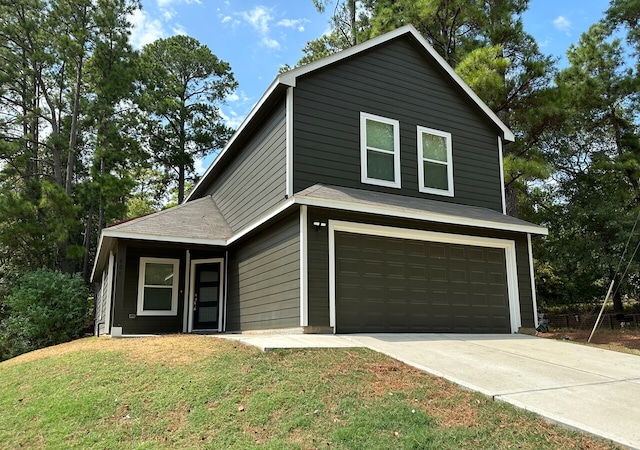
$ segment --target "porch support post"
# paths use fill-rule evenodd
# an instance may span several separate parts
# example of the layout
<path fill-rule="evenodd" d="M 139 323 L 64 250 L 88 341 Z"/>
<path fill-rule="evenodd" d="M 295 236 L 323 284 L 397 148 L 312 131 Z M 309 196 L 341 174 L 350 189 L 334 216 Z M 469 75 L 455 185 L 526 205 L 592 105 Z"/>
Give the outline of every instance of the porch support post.
<path fill-rule="evenodd" d="M 190 310 L 189 305 L 190 281 L 190 267 L 191 265 L 190 250 L 186 250 L 185 262 L 184 279 L 184 297 L 183 329 L 183 333 L 187 333 L 191 331 L 188 328 Z"/>

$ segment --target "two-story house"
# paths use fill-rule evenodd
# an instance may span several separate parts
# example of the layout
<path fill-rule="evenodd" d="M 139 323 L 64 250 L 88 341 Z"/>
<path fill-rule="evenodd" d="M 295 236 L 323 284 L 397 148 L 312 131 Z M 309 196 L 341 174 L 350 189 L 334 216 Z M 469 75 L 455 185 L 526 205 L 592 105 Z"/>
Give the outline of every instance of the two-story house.
<path fill-rule="evenodd" d="M 182 205 L 107 228 L 102 233 L 92 277 L 97 283 L 96 331 L 114 336 L 169 332 L 281 330 L 292 332 L 399 332 L 512 333 L 537 326 L 531 236 L 547 234 L 547 229 L 506 215 L 502 167 L 503 143 L 515 140 L 513 134 L 469 88 L 411 25 L 404 27 L 277 77 Z"/>

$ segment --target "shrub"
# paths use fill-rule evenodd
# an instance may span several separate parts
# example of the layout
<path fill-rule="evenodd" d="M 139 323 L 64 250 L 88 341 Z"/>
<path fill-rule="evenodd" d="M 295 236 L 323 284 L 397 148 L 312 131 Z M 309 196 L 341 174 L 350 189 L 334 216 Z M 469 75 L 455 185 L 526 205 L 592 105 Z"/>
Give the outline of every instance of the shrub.
<path fill-rule="evenodd" d="M 78 274 L 72 276 L 48 269 L 39 269 L 22 276 L 10 293 L 4 300 L 7 316 L 0 325 L 0 358 L 5 359 L 33 350 L 69 341 L 82 336 L 91 310 L 88 288 Z"/>

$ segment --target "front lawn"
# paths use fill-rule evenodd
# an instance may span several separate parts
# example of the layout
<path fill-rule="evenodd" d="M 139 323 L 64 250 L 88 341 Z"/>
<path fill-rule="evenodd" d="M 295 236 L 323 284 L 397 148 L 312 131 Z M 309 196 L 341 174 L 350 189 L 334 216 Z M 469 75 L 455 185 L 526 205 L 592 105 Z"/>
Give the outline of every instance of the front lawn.
<path fill-rule="evenodd" d="M 324 349 L 263 352 L 236 342 L 208 337 L 184 335 L 155 338 L 131 339 L 90 338 L 37 351 L 0 363 L 0 448 L 141 448 L 302 448 L 389 449 L 393 448 L 434 449 L 555 449 L 562 448 L 591 449 L 617 448 L 610 443 L 551 424 L 536 416 L 471 392 L 366 349 Z"/>

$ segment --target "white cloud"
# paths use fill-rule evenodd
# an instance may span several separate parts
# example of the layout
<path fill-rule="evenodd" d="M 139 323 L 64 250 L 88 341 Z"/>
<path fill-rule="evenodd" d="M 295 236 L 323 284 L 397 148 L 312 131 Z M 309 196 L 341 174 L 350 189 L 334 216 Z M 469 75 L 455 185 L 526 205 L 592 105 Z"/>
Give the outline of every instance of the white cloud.
<path fill-rule="evenodd" d="M 280 49 L 280 43 L 275 39 L 270 36 L 271 27 L 270 27 L 273 17 L 269 8 L 262 6 L 258 6 L 248 11 L 244 11 L 237 14 L 254 29 L 260 35 L 260 42 L 262 46 L 272 49 Z"/>
<path fill-rule="evenodd" d="M 279 49 L 280 45 L 278 41 L 274 39 L 267 37 L 263 37 L 261 40 L 262 45 L 269 48 L 274 49 Z"/>
<path fill-rule="evenodd" d="M 569 35 L 572 28 L 572 25 L 570 20 L 569 20 L 563 16 L 558 16 L 553 22 L 554 27 L 558 30 L 565 33 L 565 34 Z"/>
<path fill-rule="evenodd" d="M 166 8 L 168 9 L 164 9 L 162 13 L 165 21 L 169 21 L 174 18 L 177 14 L 177 12 L 175 9 L 171 8 Z"/>
<path fill-rule="evenodd" d="M 233 19 L 229 16 L 224 16 L 221 21 L 221 23 L 226 23 L 231 21 Z"/>
<path fill-rule="evenodd" d="M 160 20 L 151 18 L 145 11 L 139 9 L 135 11 L 128 17 L 129 21 L 132 25 L 132 32 L 130 38 L 131 45 L 135 48 L 138 49 L 166 35 L 166 33 Z"/>
<path fill-rule="evenodd" d="M 244 119 L 244 116 L 239 116 L 236 112 L 232 110 L 227 114 L 224 111 L 220 110 L 220 115 L 224 123 L 229 127 L 235 130 L 241 125 Z"/>
<path fill-rule="evenodd" d="M 269 9 L 263 6 L 257 6 L 251 10 L 242 12 L 240 14 L 255 30 L 264 35 L 268 34 L 270 30 L 269 24 L 273 19 Z"/>
<path fill-rule="evenodd" d="M 283 19 L 279 21 L 278 21 L 276 25 L 279 26 L 283 27 L 296 29 L 302 33 L 305 29 L 303 23 L 309 22 L 309 20 L 307 19 Z"/>
<path fill-rule="evenodd" d="M 189 4 L 202 4 L 202 0 L 157 0 L 157 4 L 159 8 L 164 8 L 172 4 L 180 3 Z"/>
<path fill-rule="evenodd" d="M 172 31 L 174 34 L 175 35 L 187 35 L 187 33 L 185 29 L 182 25 L 178 24 L 176 24 L 176 25 L 172 27 Z"/>
<path fill-rule="evenodd" d="M 234 93 L 232 93 L 225 98 L 225 101 L 230 102 L 237 102 L 240 98 L 238 94 Z"/>

